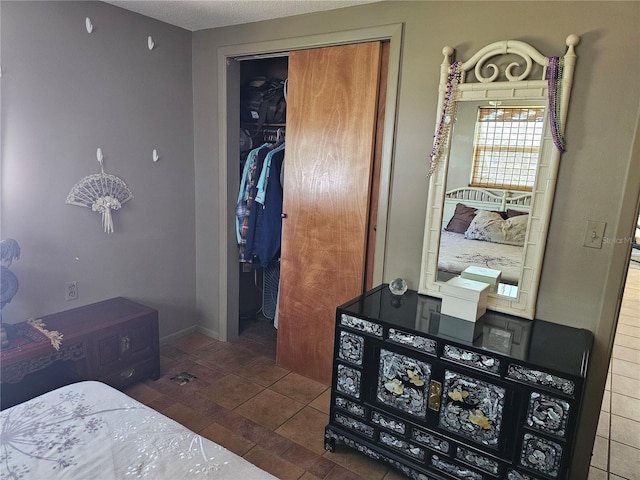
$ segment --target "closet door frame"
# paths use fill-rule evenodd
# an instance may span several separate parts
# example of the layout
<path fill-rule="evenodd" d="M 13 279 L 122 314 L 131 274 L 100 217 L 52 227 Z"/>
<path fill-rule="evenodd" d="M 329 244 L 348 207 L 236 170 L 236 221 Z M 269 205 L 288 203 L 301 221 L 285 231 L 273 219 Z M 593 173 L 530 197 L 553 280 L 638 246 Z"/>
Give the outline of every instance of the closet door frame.
<path fill-rule="evenodd" d="M 239 93 L 240 71 L 238 57 L 284 56 L 291 51 L 373 41 L 390 41 L 384 128 L 382 149 L 373 280 L 374 286 L 383 282 L 392 166 L 394 150 L 397 98 L 403 31 L 403 24 L 392 24 L 354 30 L 229 46 L 219 48 L 217 56 L 218 86 L 219 153 L 218 172 L 219 225 L 218 312 L 218 339 L 224 341 L 231 341 L 238 337 L 239 317 L 239 275 L 237 265 L 237 246 L 235 238 L 235 219 L 234 215 L 239 175 L 237 164 L 239 156 L 239 108 Z"/>

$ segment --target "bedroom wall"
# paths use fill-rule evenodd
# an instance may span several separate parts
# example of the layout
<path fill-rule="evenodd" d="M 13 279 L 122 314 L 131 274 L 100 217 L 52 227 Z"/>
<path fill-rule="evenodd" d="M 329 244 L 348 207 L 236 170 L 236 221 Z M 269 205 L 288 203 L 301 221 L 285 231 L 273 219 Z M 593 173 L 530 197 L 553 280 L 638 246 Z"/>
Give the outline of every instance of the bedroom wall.
<path fill-rule="evenodd" d="M 195 325 L 195 271 L 193 129 L 191 71 L 191 32 L 99 2 L 1 2 L 2 101 L 1 106 L 2 157 L 1 238 L 16 238 L 23 252 L 11 268 L 21 282 L 18 294 L 2 311 L 3 321 L 13 323 L 117 296 L 129 297 L 159 309 L 161 337 L 189 329 Z M 135 197 L 113 215 L 115 233 L 104 234 L 99 215 L 86 208 L 64 204 L 71 187 L 86 175 L 100 172 L 95 149 L 102 147 L 106 172 L 123 178 Z M 65 281 L 78 280 L 79 299 L 64 301 Z M 95 30 L 89 35 L 84 27 L 87 15 L 91 18 Z M 147 35 L 152 35 L 157 46 L 151 51 L 147 49 Z M 152 162 L 152 149 L 157 148 L 161 160 Z"/>
<path fill-rule="evenodd" d="M 583 38 L 577 49 L 578 58 L 566 135 L 570 146 L 562 159 L 538 306 L 539 317 L 594 330 L 599 320 L 592 314 L 601 308 L 603 280 L 612 255 L 626 255 L 625 244 L 608 243 L 600 250 L 581 247 L 587 219 L 608 222 L 606 235 L 616 234 L 621 204 L 620 190 L 626 181 L 640 93 L 633 81 L 640 68 L 640 62 L 631 45 L 637 45 L 640 5 L 636 2 L 402 2 L 377 3 L 344 9 L 225 28 L 194 32 L 195 159 L 197 199 L 197 243 L 206 242 L 206 248 L 198 248 L 198 263 L 204 267 L 198 274 L 199 300 L 215 305 L 216 268 L 218 252 L 216 220 L 210 213 L 217 208 L 218 197 L 209 188 L 218 173 L 210 159 L 217 157 L 217 91 L 210 86 L 217 82 L 216 51 L 218 46 L 270 41 L 274 39 L 309 36 L 399 22 L 404 22 L 404 39 L 387 253 L 385 270 L 387 279 L 400 275 L 408 279 L 414 289 L 418 284 L 427 186 L 427 158 L 436 115 L 435 108 L 439 66 L 442 60 L 441 48 L 446 44 L 455 46 L 459 56 L 464 59 L 486 44 L 500 39 L 513 38 L 531 42 L 544 53 L 563 55 L 566 36 L 575 31 Z M 625 205 L 622 213 L 630 227 L 635 205 Z M 578 290 L 581 301 L 567 301 L 566 292 Z M 205 308 L 204 317 L 214 330 L 217 320 Z M 490 30 L 482 27 L 498 16 L 502 19 Z"/>
<path fill-rule="evenodd" d="M 563 55 L 566 37 L 573 32 L 581 36 L 566 134 L 569 149 L 562 157 L 537 306 L 538 318 L 592 330 L 596 335 L 575 461 L 577 478 L 585 478 L 601 401 L 630 246 L 628 242 L 606 242 L 601 250 L 582 247 L 586 220 L 607 222 L 606 237 L 621 240 L 631 235 L 640 188 L 640 150 L 633 147 L 639 112 L 640 92 L 636 81 L 640 76 L 640 57 L 636 54 L 640 43 L 640 2 L 403 2 L 379 3 L 240 26 L 195 32 L 193 37 L 197 253 L 197 296 L 201 325 L 216 332 L 219 328 L 217 287 L 220 252 L 218 206 L 219 199 L 209 187 L 217 181 L 217 92 L 213 87 L 217 81 L 216 51 L 218 47 L 337 32 L 404 22 L 404 40 L 400 76 L 396 139 L 384 274 L 386 281 L 398 276 L 406 278 L 413 289 L 418 285 L 427 191 L 427 158 L 436 117 L 435 109 L 442 47 L 451 44 L 460 58 L 467 58 L 488 43 L 511 38 L 530 42 L 546 55 Z"/>
<path fill-rule="evenodd" d="M 104 4 L 92 2 L 0 2 L 2 80 L 1 85 L 1 237 L 19 240 L 23 256 L 11 266 L 22 284 L 19 294 L 2 312 L 6 321 L 15 322 L 123 294 L 160 309 L 162 336 L 193 328 L 196 315 L 201 329 L 218 332 L 219 200 L 215 187 L 218 181 L 217 48 L 223 46 L 329 33 L 403 22 L 404 33 L 384 280 L 403 275 L 414 289 L 418 283 L 427 193 L 427 155 L 435 122 L 438 73 L 443 45 L 454 46 L 462 59 L 488 43 L 510 37 L 530 42 L 546 54 L 563 55 L 566 35 L 577 32 L 581 37 L 566 135 L 569 149 L 562 158 L 537 309 L 539 318 L 589 329 L 596 335 L 575 464 L 584 466 L 591 449 L 608 364 L 629 247 L 625 241 L 606 242 L 601 250 L 581 247 L 586 219 L 607 222 L 606 237 L 619 240 L 631 236 L 640 188 L 640 147 L 636 136 L 640 98 L 637 79 L 640 75 L 640 2 L 383 2 L 346 9 L 192 33 Z M 63 203 L 72 185 L 86 175 L 97 172 L 96 147 L 104 149 L 106 170 L 125 179 L 135 198 L 114 215 L 116 233 L 104 235 L 98 214 Z M 64 302 L 64 282 L 78 279 L 80 300 Z M 97 29 L 89 36 L 84 29 L 84 18 L 90 15 Z M 152 34 L 158 46 L 149 53 L 145 37 Z M 162 160 L 152 163 L 151 149 L 158 148 Z"/>

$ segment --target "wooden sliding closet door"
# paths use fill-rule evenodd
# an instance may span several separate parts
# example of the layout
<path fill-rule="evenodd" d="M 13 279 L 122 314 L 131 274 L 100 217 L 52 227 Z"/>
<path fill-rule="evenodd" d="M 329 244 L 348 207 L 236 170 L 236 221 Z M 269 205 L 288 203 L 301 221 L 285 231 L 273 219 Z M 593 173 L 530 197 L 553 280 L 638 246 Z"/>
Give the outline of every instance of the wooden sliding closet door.
<path fill-rule="evenodd" d="M 288 73 L 287 126 L 284 186 L 281 268 L 278 317 L 277 364 L 326 384 L 331 383 L 335 310 L 337 306 L 363 292 L 371 178 L 376 125 L 381 46 L 378 42 L 291 52 L 289 58 Z"/>

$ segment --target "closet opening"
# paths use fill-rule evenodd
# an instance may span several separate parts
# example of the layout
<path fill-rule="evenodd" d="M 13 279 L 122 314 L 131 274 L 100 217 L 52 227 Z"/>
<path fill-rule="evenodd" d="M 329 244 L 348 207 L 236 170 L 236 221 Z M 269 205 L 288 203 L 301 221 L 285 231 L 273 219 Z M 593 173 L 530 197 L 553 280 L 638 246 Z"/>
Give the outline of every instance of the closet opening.
<path fill-rule="evenodd" d="M 238 249 L 238 335 L 247 334 L 247 342 L 257 336 L 275 341 L 275 361 L 280 366 L 326 384 L 330 383 L 335 308 L 371 287 L 373 259 L 376 248 L 375 240 L 387 87 L 389 42 L 372 41 L 353 44 L 295 50 L 287 56 L 244 60 L 235 64 L 239 74 L 239 160 L 233 168 L 240 177 L 235 212 L 235 226 Z"/>
<path fill-rule="evenodd" d="M 221 222 L 218 226 L 219 263 L 210 262 L 214 270 L 203 270 L 199 298 L 207 314 L 219 319 L 217 334 L 222 341 L 233 341 L 239 337 L 248 345 L 254 345 L 252 332 L 245 325 L 268 326 L 275 342 L 272 352 L 277 365 L 322 382 L 329 382 L 336 306 L 383 279 L 395 134 L 395 119 L 403 27 L 401 23 L 368 28 L 223 47 L 218 48 L 218 94 L 219 154 L 217 196 Z M 241 180 L 241 144 L 254 141 L 255 123 L 251 123 L 247 140 L 240 117 L 241 85 L 254 76 L 287 78 L 287 104 L 284 125 L 275 125 L 275 138 L 284 134 L 286 149 L 283 201 L 281 266 L 276 312 L 277 330 L 266 318 L 262 322 L 265 276 L 260 266 L 245 272 L 246 266 L 240 265 L 236 229 L 236 209 Z M 209 296 L 207 277 L 216 288 L 219 300 L 215 312 L 208 308 L 215 305 L 215 298 Z M 274 139 L 257 137 L 258 141 Z"/>
<path fill-rule="evenodd" d="M 238 290 L 239 334 L 260 332 L 265 333 L 269 327 L 277 331 L 277 310 L 280 264 L 281 227 L 279 223 L 282 213 L 283 166 L 286 131 L 286 85 L 288 65 L 288 54 L 283 52 L 269 54 L 236 57 L 240 67 L 240 134 L 238 202 L 236 206 L 236 234 L 238 242 L 238 267 L 239 283 Z"/>

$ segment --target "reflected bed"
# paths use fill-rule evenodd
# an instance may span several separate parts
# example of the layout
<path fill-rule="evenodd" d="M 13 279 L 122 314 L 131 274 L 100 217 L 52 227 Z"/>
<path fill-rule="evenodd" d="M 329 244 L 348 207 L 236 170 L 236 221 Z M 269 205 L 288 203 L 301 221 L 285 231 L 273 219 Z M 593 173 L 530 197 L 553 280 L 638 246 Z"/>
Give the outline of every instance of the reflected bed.
<path fill-rule="evenodd" d="M 494 269 L 502 271 L 501 282 L 512 285 L 518 285 L 522 261 L 523 247 L 512 245 L 500 244 L 483 241 L 466 239 L 463 234 L 443 231 L 441 237 L 441 245 L 438 260 L 438 271 L 452 276 L 460 275 L 463 270 L 471 265 Z M 447 280 L 446 277 L 440 280 Z"/>
<path fill-rule="evenodd" d="M 438 260 L 438 281 L 444 281 L 459 274 L 470 265 L 479 266 L 502 271 L 501 282 L 510 285 L 518 285 L 520 278 L 523 252 L 532 194 L 502 190 L 465 187 L 446 191 L 443 209 L 443 217 Z"/>

